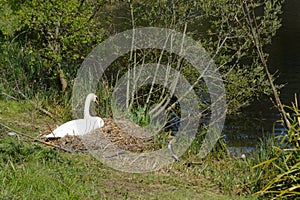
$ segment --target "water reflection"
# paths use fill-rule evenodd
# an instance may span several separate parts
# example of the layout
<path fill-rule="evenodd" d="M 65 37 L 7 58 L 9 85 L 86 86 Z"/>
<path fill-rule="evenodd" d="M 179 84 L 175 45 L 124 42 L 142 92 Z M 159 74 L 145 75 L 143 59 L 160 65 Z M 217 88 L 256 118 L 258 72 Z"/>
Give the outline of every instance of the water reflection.
<path fill-rule="evenodd" d="M 278 72 L 279 77 L 276 81 L 277 84 L 285 84 L 285 87 L 280 90 L 280 96 L 284 104 L 289 105 L 294 101 L 294 94 L 297 93 L 300 95 L 300 44 L 300 0 L 287 0 L 284 5 L 282 19 L 282 26 L 277 35 L 273 40 L 271 45 L 268 49 L 270 56 L 268 61 L 270 68 L 273 73 Z M 225 140 L 229 145 L 229 149 L 233 155 L 238 156 L 242 155 L 244 153 L 250 153 L 255 150 L 255 146 L 259 143 L 260 139 L 266 135 L 274 133 L 274 135 L 279 135 L 284 132 L 284 128 L 282 124 L 276 121 L 280 119 L 280 117 L 276 109 L 272 108 L 272 103 L 266 98 L 264 101 L 255 102 L 247 108 L 243 110 L 241 116 L 227 119 L 225 128 L 223 132 Z"/>

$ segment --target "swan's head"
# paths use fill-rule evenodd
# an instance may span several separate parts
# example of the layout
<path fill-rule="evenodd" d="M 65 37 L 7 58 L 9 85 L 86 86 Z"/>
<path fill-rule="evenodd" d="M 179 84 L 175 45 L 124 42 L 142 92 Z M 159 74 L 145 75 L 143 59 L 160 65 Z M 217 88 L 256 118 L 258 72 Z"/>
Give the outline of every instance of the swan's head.
<path fill-rule="evenodd" d="M 93 93 L 92 100 L 92 101 L 96 103 L 98 105 L 99 105 L 99 101 L 98 97 L 94 94 Z"/>
<path fill-rule="evenodd" d="M 91 102 L 95 102 L 98 106 L 99 104 L 99 100 L 97 96 L 93 93 L 92 93 L 88 94 L 88 95 L 85 102 L 85 106 L 89 107 L 90 103 Z"/>

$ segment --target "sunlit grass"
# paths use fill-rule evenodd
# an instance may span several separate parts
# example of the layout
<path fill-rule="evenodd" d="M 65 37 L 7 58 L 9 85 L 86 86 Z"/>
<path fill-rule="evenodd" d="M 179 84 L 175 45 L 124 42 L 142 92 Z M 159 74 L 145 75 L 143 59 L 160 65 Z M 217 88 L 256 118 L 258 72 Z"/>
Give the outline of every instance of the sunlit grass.
<path fill-rule="evenodd" d="M 222 158 L 217 158 L 213 156 L 208 157 L 200 163 L 190 163 L 190 160 L 182 160 L 165 167 L 159 171 L 143 174 L 134 174 L 117 171 L 106 166 L 87 153 L 68 153 L 37 143 L 30 139 L 19 136 L 7 136 L 9 131 L 1 127 L 0 132 L 0 183 L 1 181 L 0 194 L 2 199 L 245 199 L 250 196 L 251 190 L 244 187 L 244 183 L 251 179 L 251 168 L 245 160 L 239 159 L 233 159 L 227 156 Z M 41 131 L 47 129 L 47 123 L 53 123 L 54 121 L 33 107 L 30 103 L 9 101 L 0 101 L 2 111 L 0 114 L 1 121 L 18 130 L 39 138 Z M 25 123 L 34 125 L 34 128 L 23 126 Z"/>
<path fill-rule="evenodd" d="M 274 199 L 283 199 L 296 198 L 300 196 L 300 127 L 300 113 L 296 102 L 292 107 L 287 107 L 291 113 L 289 119 L 291 126 L 287 132 L 282 134 L 282 135 L 273 139 L 268 142 L 264 151 L 265 152 L 264 159 L 260 159 L 260 162 L 252 167 L 258 172 L 258 176 L 255 182 L 255 185 L 258 195 L 263 196 Z"/>
<path fill-rule="evenodd" d="M 76 153 L 73 154 L 61 152 L 50 148 L 41 147 L 40 145 L 17 140 L 16 138 L 1 138 L 1 145 L 6 144 L 10 145 L 11 149 L 0 148 L 1 156 L 6 155 L 6 159 L 1 159 L 1 173 L 0 180 L 2 184 L 0 191 L 1 196 L 5 199 L 25 199 L 31 197 L 31 199 L 119 199 L 129 198 L 138 199 L 164 199 L 168 197 L 174 199 L 195 199 L 204 198 L 230 199 L 235 196 L 234 191 L 230 193 L 219 185 L 222 180 L 218 175 L 227 176 L 229 171 L 224 172 L 224 168 L 220 167 L 225 163 L 206 163 L 202 166 L 195 166 L 187 167 L 184 162 L 180 163 L 176 163 L 157 172 L 145 174 L 132 174 L 116 171 L 107 167 L 88 154 Z"/>

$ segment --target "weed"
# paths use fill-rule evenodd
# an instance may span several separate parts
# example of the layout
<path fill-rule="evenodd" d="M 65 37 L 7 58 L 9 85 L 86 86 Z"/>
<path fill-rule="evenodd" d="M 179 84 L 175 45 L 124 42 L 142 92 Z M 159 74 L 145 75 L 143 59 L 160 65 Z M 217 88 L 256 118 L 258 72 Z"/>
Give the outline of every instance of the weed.
<path fill-rule="evenodd" d="M 258 177 L 255 183 L 255 187 L 258 195 L 270 197 L 276 199 L 287 199 L 292 198 L 299 197 L 300 193 L 300 142 L 299 138 L 300 126 L 300 113 L 296 102 L 292 107 L 288 107 L 293 113 L 292 117 L 288 117 L 291 124 L 291 128 L 282 136 L 280 136 L 280 144 L 273 142 L 279 138 L 271 140 L 266 146 L 268 150 L 264 150 L 265 154 L 259 153 L 259 159 L 263 160 L 258 164 L 252 167 L 255 169 L 258 169 Z"/>

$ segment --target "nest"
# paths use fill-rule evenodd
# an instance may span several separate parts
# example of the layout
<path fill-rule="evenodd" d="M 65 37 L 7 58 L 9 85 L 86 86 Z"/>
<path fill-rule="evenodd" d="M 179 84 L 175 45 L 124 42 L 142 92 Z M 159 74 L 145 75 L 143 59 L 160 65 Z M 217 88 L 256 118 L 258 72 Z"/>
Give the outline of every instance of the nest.
<path fill-rule="evenodd" d="M 51 143 L 68 150 L 75 151 L 81 151 L 89 149 L 94 146 L 104 145 L 103 141 L 104 139 L 113 145 L 120 149 L 125 150 L 136 152 L 143 152 L 152 150 L 156 147 L 153 141 L 153 137 L 147 137 L 147 134 L 144 129 L 132 122 L 128 120 L 115 120 L 111 118 L 104 118 L 105 125 L 99 130 L 94 131 L 93 133 L 83 137 L 72 136 L 68 136 L 50 141 Z"/>
<path fill-rule="evenodd" d="M 165 146 L 166 148 L 162 148 L 162 144 L 156 140 L 156 136 L 152 135 L 145 129 L 128 120 L 115 120 L 111 118 L 104 118 L 105 125 L 101 129 L 97 129 L 81 137 L 69 136 L 53 141 L 56 145 L 68 151 L 77 151 L 88 150 L 90 154 L 94 155 L 94 156 L 107 164 L 107 165 L 119 170 L 130 172 L 147 172 L 159 169 L 165 165 L 174 161 L 175 160 L 179 161 L 178 157 L 174 153 L 170 144 L 167 138 Z M 161 135 L 159 131 L 158 136 Z"/>

